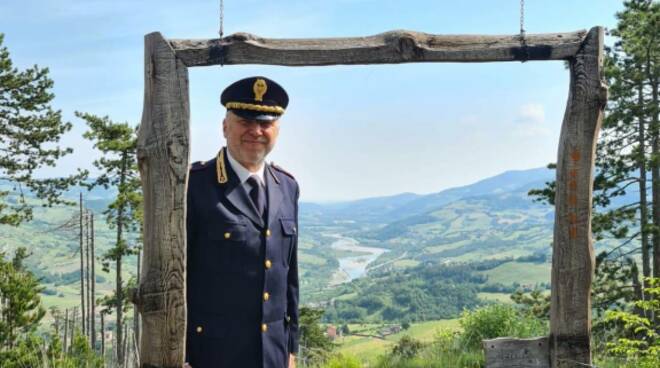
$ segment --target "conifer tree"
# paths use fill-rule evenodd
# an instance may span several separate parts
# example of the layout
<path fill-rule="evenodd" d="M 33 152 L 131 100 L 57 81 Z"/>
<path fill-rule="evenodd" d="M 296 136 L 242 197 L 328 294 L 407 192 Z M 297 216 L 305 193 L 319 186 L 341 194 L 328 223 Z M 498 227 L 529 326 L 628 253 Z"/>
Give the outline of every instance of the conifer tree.
<path fill-rule="evenodd" d="M 36 329 L 45 314 L 45 310 L 42 306 L 39 294 L 43 289 L 32 273 L 25 269 L 23 262 L 28 255 L 25 248 L 18 248 L 13 258 L 9 261 L 5 259 L 5 254 L 0 252 L 0 361 L 4 360 L 2 354 L 11 352 L 22 341 L 29 338 Z"/>
<path fill-rule="evenodd" d="M 89 129 L 83 136 L 94 143 L 94 147 L 102 153 L 102 157 L 94 162 L 94 166 L 100 171 L 100 175 L 89 185 L 90 189 L 97 186 L 116 189 L 117 194 L 114 200 L 103 213 L 106 217 L 106 221 L 115 232 L 115 245 L 103 256 L 104 262 L 104 270 L 109 271 L 109 262 L 114 262 L 116 278 L 114 295 L 104 299 L 105 304 L 114 308 L 116 315 L 116 324 L 117 358 L 120 363 L 124 360 L 124 348 L 123 318 L 127 303 L 127 295 L 123 279 L 122 262 L 124 257 L 134 253 L 132 248 L 128 246 L 127 233 L 134 232 L 139 229 L 140 208 L 142 204 L 142 196 L 136 157 L 137 134 L 135 128 L 126 123 L 115 123 L 107 117 L 99 117 L 91 114 L 76 112 L 76 115 L 87 122 Z"/>
<path fill-rule="evenodd" d="M 2 46 L 4 37 L 0 33 L 0 178 L 10 180 L 11 189 L 0 191 L 0 224 L 17 225 L 26 220 L 31 220 L 33 215 L 32 206 L 26 199 L 27 191 L 33 192 L 45 207 L 63 203 L 71 203 L 61 198 L 62 192 L 86 176 L 84 170 L 67 177 L 40 179 L 35 177 L 35 172 L 42 168 L 55 166 L 59 158 L 72 153 L 72 148 L 63 148 L 57 145 L 62 135 L 71 129 L 71 123 L 62 121 L 61 112 L 53 110 L 50 104 L 54 97 L 52 92 L 53 82 L 48 76 L 48 69 L 36 66 L 20 71 L 13 66 L 8 49 Z"/>

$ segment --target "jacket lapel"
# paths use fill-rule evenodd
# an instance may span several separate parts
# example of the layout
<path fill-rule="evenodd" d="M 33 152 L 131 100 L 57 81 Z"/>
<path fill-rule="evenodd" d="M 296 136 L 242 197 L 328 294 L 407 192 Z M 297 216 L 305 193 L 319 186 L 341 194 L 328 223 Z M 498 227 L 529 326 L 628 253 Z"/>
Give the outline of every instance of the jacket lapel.
<path fill-rule="evenodd" d="M 271 165 L 266 165 L 265 175 L 264 175 L 266 183 L 267 191 L 267 199 L 268 203 L 267 210 L 267 226 L 269 227 L 277 216 L 283 197 L 282 189 L 274 171 L 270 166 Z"/>
<path fill-rule="evenodd" d="M 224 151 L 227 148 L 223 148 L 219 153 L 217 158 L 216 171 L 218 183 L 224 191 L 224 195 L 229 202 L 258 226 L 263 228 L 264 226 L 263 220 L 259 215 L 251 199 L 242 186 L 238 177 L 231 167 Z M 221 180 L 224 176 L 225 180 Z"/>

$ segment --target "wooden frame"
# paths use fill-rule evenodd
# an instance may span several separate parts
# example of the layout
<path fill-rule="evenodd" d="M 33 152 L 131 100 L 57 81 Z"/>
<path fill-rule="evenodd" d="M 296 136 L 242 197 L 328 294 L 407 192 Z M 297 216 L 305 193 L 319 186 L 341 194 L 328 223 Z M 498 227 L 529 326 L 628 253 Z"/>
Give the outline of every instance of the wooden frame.
<path fill-rule="evenodd" d="M 550 366 L 555 367 L 573 367 L 576 363 L 590 364 L 591 301 L 590 294 L 594 263 L 591 229 L 592 186 L 596 143 L 602 120 L 607 90 L 602 80 L 603 46 L 603 28 L 595 27 L 589 31 L 521 36 L 437 35 L 406 31 L 393 31 L 369 37 L 314 39 L 267 39 L 244 33 L 235 34 L 221 39 L 197 40 L 167 40 L 158 32 L 145 35 L 145 92 L 143 116 L 138 139 L 138 158 L 144 194 L 144 254 L 140 286 L 131 297 L 142 315 L 142 336 L 140 346 L 140 367 L 181 367 L 184 359 L 186 320 L 185 287 L 186 232 L 185 205 L 189 159 L 189 97 L 187 68 L 194 66 L 242 64 L 261 64 L 295 66 L 424 62 L 473 62 L 551 60 L 567 60 L 570 65 L 570 89 L 558 148 L 552 274 L 551 334 L 548 338 Z"/>

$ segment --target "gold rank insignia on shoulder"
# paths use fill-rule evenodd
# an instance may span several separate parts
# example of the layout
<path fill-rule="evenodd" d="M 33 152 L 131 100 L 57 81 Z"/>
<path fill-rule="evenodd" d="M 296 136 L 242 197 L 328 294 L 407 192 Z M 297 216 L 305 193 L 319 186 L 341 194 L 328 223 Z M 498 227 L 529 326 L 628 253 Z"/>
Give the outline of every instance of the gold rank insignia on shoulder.
<path fill-rule="evenodd" d="M 224 156 L 224 152 L 225 148 L 222 148 L 219 152 L 216 160 L 216 164 L 217 178 L 218 183 L 223 184 L 227 182 L 228 178 L 225 165 Z"/>
<path fill-rule="evenodd" d="M 266 93 L 267 89 L 267 85 L 265 80 L 260 78 L 254 82 L 253 89 L 253 91 L 255 95 L 254 100 L 257 101 L 263 101 L 263 95 Z"/>

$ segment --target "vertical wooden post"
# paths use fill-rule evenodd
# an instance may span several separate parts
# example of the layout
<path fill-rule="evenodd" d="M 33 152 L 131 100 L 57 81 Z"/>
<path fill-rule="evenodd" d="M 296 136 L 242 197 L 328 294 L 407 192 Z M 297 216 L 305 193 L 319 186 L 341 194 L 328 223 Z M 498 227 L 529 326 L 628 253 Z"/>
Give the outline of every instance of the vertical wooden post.
<path fill-rule="evenodd" d="M 139 288 L 132 298 L 142 315 L 142 336 L 140 344 L 141 357 L 140 362 L 142 367 L 181 368 L 184 362 L 186 321 L 185 288 L 185 205 L 189 156 L 189 104 L 187 67 L 175 57 L 175 52 L 161 34 L 156 32 L 145 36 L 145 90 L 143 116 L 138 135 L 138 161 L 144 196 L 144 256 Z"/>
<path fill-rule="evenodd" d="M 570 61 L 570 85 L 569 96 L 561 131 L 558 153 L 555 206 L 555 221 L 552 266 L 552 280 L 550 353 L 551 367 L 573 367 L 591 363 L 590 335 L 591 331 L 591 285 L 595 262 L 591 234 L 592 187 L 596 144 L 602 120 L 607 91 L 601 79 L 603 47 L 603 28 L 595 27 L 590 30 L 579 51 Z"/>

